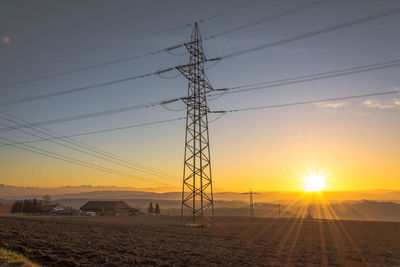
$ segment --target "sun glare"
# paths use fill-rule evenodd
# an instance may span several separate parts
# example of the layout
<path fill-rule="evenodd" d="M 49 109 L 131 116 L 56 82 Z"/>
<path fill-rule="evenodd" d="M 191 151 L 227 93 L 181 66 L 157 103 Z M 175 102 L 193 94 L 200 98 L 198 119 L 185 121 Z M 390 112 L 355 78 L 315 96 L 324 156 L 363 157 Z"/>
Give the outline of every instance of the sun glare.
<path fill-rule="evenodd" d="M 325 179 L 326 176 L 320 173 L 317 173 L 313 171 L 311 171 L 305 178 L 304 180 L 305 184 L 305 191 L 308 192 L 318 192 L 323 190 L 326 188 Z"/>

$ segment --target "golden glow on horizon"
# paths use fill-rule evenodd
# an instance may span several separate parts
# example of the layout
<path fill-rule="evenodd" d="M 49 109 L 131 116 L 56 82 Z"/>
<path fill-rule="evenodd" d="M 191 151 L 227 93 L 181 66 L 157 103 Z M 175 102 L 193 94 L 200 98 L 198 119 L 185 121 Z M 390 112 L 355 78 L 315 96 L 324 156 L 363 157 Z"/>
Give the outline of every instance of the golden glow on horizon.
<path fill-rule="evenodd" d="M 319 192 L 325 189 L 326 187 L 325 181 L 326 175 L 319 173 L 318 173 L 314 171 L 310 171 L 310 173 L 304 179 L 305 192 Z"/>

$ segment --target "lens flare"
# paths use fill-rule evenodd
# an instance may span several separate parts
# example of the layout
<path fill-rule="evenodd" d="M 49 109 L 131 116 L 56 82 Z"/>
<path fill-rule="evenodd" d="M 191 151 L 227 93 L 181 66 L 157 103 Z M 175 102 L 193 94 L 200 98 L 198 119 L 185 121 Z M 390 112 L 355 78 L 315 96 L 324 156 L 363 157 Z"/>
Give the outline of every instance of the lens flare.
<path fill-rule="evenodd" d="M 326 187 L 325 181 L 326 175 L 324 175 L 320 173 L 316 173 L 315 171 L 311 171 L 304 179 L 304 183 L 305 191 L 308 192 L 318 192 L 324 190 Z"/>

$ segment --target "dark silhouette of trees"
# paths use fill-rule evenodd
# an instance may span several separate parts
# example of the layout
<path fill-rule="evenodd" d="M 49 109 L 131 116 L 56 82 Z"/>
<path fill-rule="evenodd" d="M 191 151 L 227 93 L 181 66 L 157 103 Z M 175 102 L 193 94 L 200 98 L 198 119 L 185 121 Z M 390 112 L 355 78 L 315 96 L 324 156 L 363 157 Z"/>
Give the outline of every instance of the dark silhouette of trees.
<path fill-rule="evenodd" d="M 48 205 L 48 201 L 43 201 L 35 199 L 31 200 L 26 199 L 24 200 L 18 200 L 13 204 L 11 209 L 11 213 L 46 213 L 50 211 L 50 205 Z"/>
<path fill-rule="evenodd" d="M 154 210 L 152 202 L 151 201 L 148 209 L 148 214 L 154 214 Z"/>
<path fill-rule="evenodd" d="M 157 216 L 160 215 L 160 210 L 159 205 L 157 202 L 156 204 L 154 212 L 156 216 L 157 214 Z"/>
<path fill-rule="evenodd" d="M 24 205 L 23 201 L 19 201 L 19 200 L 15 202 L 14 201 L 14 205 L 13 203 L 11 210 L 11 213 L 19 213 L 23 212 L 24 207 L 23 203 Z"/>

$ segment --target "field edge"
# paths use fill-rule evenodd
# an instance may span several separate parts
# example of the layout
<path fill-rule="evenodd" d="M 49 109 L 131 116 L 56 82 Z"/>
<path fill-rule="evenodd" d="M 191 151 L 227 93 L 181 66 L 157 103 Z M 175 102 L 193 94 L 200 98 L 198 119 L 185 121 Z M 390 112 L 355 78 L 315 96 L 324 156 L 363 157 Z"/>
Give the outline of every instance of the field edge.
<path fill-rule="evenodd" d="M 41 267 L 41 265 L 39 265 L 30 261 L 29 259 L 22 255 L 2 248 L 0 248 L 0 266 L 15 266 L 34 267 Z"/>

